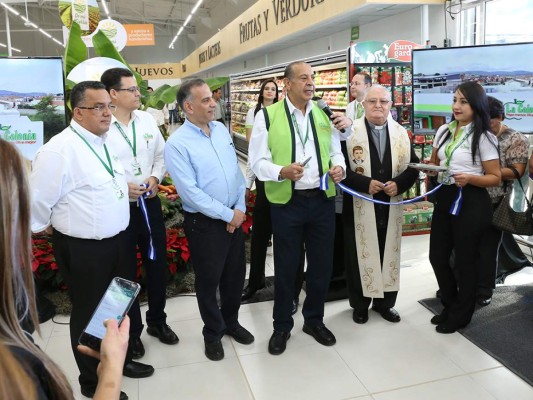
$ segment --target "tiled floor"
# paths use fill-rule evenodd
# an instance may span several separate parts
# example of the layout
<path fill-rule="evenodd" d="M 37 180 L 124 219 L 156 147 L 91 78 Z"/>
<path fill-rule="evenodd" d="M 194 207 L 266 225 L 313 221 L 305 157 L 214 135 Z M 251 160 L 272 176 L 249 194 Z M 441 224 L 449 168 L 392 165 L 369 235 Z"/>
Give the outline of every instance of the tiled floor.
<path fill-rule="evenodd" d="M 256 341 L 250 346 L 241 345 L 226 336 L 223 340 L 226 357 L 220 362 L 208 361 L 203 352 L 202 325 L 195 298 L 190 296 L 170 299 L 167 304 L 168 322 L 180 337 L 179 345 L 167 346 L 144 333 L 142 338 L 146 348 L 146 355 L 141 361 L 154 365 L 156 372 L 152 377 L 139 380 L 124 378 L 123 389 L 132 400 L 174 399 L 291 400 L 305 399 L 336 400 L 347 399 L 370 400 L 490 400 L 533 400 L 533 388 L 458 333 L 439 336 L 429 321 L 432 314 L 418 303 L 419 299 L 433 296 L 437 287 L 428 259 L 428 235 L 404 237 L 402 252 L 401 289 L 396 307 L 403 319 L 399 324 L 388 323 L 371 310 L 369 323 L 362 325 L 353 324 L 347 300 L 326 303 L 325 323 L 337 336 L 337 345 L 330 347 L 323 347 L 301 331 L 303 319 L 299 312 L 295 317 L 295 325 L 285 353 L 280 356 L 271 356 L 266 349 L 272 330 L 272 301 L 241 306 L 240 322 L 255 335 Z M 50 321 L 42 325 L 43 335 L 38 342 L 62 367 L 71 381 L 78 399 L 82 399 L 77 382 L 77 369 L 69 346 L 68 325 L 56 325 Z M 527 269 L 508 278 L 509 285 L 533 280 L 533 269 Z M 270 256 L 266 274 L 273 274 Z M 62 316 L 59 321 L 68 323 L 68 318 Z"/>

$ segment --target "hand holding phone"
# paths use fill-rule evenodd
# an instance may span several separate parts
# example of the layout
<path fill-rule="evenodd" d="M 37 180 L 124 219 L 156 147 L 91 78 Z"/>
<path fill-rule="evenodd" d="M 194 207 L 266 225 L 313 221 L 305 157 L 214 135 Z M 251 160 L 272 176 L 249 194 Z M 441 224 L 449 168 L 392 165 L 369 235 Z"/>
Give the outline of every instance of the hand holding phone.
<path fill-rule="evenodd" d="M 92 316 L 87 326 L 82 333 L 79 339 L 79 344 L 84 345 L 95 350 L 99 351 L 102 340 L 106 333 L 106 329 L 103 322 L 107 319 L 117 319 L 119 326 L 129 310 L 140 290 L 140 284 L 118 277 L 114 277 Z"/>

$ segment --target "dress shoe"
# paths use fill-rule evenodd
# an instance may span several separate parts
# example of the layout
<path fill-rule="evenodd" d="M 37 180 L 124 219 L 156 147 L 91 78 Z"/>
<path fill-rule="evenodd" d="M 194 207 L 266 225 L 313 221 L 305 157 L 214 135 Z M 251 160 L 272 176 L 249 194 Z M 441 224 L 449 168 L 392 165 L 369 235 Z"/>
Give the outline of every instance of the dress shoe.
<path fill-rule="evenodd" d="M 144 356 L 145 354 L 145 349 L 142 342 L 140 338 L 136 338 L 130 337 L 129 342 L 129 349 L 132 355 L 133 360 L 134 359 L 138 359 Z"/>
<path fill-rule="evenodd" d="M 226 330 L 226 334 L 230 336 L 236 341 L 239 343 L 247 345 L 253 343 L 254 339 L 254 337 L 250 332 L 240 325 L 237 325 L 235 328 Z"/>
<path fill-rule="evenodd" d="M 82 387 L 81 388 L 81 394 L 86 397 L 88 398 L 92 398 L 94 397 L 95 389 L 86 389 Z M 121 391 L 120 393 L 119 400 L 127 400 L 129 399 L 128 395 L 124 392 Z"/>
<path fill-rule="evenodd" d="M 434 315 L 431 319 L 431 323 L 435 325 L 439 325 L 444 323 L 447 321 L 448 317 L 448 312 L 446 308 L 441 312 L 441 314 Z"/>
<path fill-rule="evenodd" d="M 123 375 L 130 378 L 145 378 L 153 375 L 154 371 L 153 366 L 134 361 L 129 361 L 124 364 L 123 371 Z"/>
<path fill-rule="evenodd" d="M 286 344 L 290 337 L 290 332 L 275 331 L 275 329 L 269 341 L 268 348 L 269 353 L 273 355 L 279 355 L 284 352 L 286 348 Z"/>
<path fill-rule="evenodd" d="M 476 297 L 476 303 L 480 306 L 486 306 L 490 304 L 491 302 L 491 296 L 483 296 L 481 295 Z"/>
<path fill-rule="evenodd" d="M 332 332 L 327 328 L 324 325 L 312 327 L 304 324 L 303 328 L 303 332 L 304 332 L 314 337 L 317 342 L 325 346 L 331 346 L 336 343 L 336 339 Z"/>
<path fill-rule="evenodd" d="M 222 344 L 220 340 L 218 340 L 211 342 L 206 342 L 204 339 L 205 349 L 205 354 L 207 358 L 213 361 L 218 361 L 223 359 L 224 357 L 224 350 Z"/>
<path fill-rule="evenodd" d="M 296 298 L 295 300 L 294 298 L 292 306 L 291 315 L 295 315 L 296 314 L 298 310 L 299 302 Z"/>
<path fill-rule="evenodd" d="M 368 320 L 368 310 L 359 311 L 355 309 L 353 311 L 353 320 L 355 323 L 362 324 L 366 323 Z"/>
<path fill-rule="evenodd" d="M 152 336 L 159 338 L 162 343 L 171 345 L 179 342 L 179 338 L 165 322 L 164 324 L 158 325 L 149 326 L 147 329 L 147 333 Z"/>
<path fill-rule="evenodd" d="M 400 322 L 401 319 L 399 314 L 394 308 L 390 308 L 380 309 L 373 308 L 373 310 L 377 312 L 386 320 L 390 322 L 395 323 Z"/>
<path fill-rule="evenodd" d="M 241 301 L 245 301 L 248 300 L 254 296 L 257 291 L 265 287 L 263 286 L 259 288 L 253 288 L 248 285 L 243 291 L 242 294 Z"/>
<path fill-rule="evenodd" d="M 457 328 L 451 325 L 447 325 L 446 323 L 443 323 L 436 326 L 436 330 L 438 333 L 445 334 L 450 334 L 456 332 Z"/>

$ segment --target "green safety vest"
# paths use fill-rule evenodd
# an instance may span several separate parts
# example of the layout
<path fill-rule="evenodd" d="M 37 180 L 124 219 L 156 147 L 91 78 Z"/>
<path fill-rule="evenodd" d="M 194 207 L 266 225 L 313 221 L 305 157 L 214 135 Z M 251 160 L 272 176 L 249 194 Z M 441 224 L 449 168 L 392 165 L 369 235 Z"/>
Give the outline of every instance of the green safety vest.
<path fill-rule="evenodd" d="M 287 102 L 284 100 L 273 104 L 263 109 L 266 125 L 268 132 L 268 144 L 272 157 L 272 163 L 285 166 L 295 162 L 295 143 L 296 133 L 292 121 Z M 314 104 L 310 114 L 310 121 L 318 162 L 318 166 L 321 177 L 329 170 L 331 162 L 330 155 L 331 131 L 330 121 L 326 114 L 319 108 Z M 270 203 L 280 205 L 288 203 L 292 196 L 294 185 L 293 181 L 287 179 L 280 182 L 276 181 L 265 181 L 265 193 Z M 328 177 L 329 183 L 328 188 L 325 192 L 327 197 L 335 197 L 335 185 L 331 177 Z"/>

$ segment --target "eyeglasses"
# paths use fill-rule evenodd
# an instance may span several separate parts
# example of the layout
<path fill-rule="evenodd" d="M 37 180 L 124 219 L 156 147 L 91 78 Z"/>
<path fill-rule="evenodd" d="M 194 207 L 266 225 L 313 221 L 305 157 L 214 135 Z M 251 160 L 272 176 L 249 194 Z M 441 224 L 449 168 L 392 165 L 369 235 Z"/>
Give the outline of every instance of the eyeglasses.
<path fill-rule="evenodd" d="M 374 107 L 379 103 L 382 107 L 386 107 L 391 101 L 382 99 L 381 100 L 375 99 L 365 99 L 364 102 Z"/>
<path fill-rule="evenodd" d="M 92 107 L 85 107 L 79 106 L 75 108 L 90 110 L 94 110 L 101 114 L 102 113 L 107 109 L 108 109 L 112 112 L 116 111 L 117 107 L 116 105 L 111 104 L 109 105 L 99 105 Z"/>
<path fill-rule="evenodd" d="M 128 91 L 133 94 L 136 92 L 140 92 L 140 88 L 137 86 L 132 86 L 134 87 L 126 88 L 118 88 L 114 90 L 119 91 Z"/>

